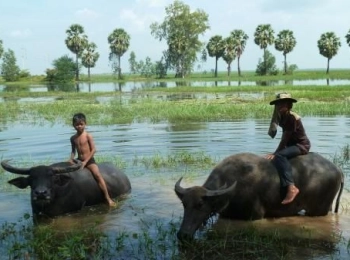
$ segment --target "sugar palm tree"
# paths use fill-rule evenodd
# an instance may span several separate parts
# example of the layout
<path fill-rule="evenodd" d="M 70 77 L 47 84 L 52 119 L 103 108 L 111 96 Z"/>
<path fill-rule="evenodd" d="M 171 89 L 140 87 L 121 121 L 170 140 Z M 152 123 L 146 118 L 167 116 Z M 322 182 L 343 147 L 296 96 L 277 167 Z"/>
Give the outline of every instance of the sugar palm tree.
<path fill-rule="evenodd" d="M 287 57 L 286 59 L 287 54 L 291 52 L 294 48 L 296 45 L 296 40 L 294 36 L 292 31 L 288 30 L 282 30 L 282 31 L 278 33 L 277 38 L 275 41 L 275 46 L 276 50 L 283 52 L 284 60 L 284 73 L 287 74 Z"/>
<path fill-rule="evenodd" d="M 121 79 L 121 58 L 128 49 L 130 44 L 130 37 L 128 33 L 123 29 L 121 28 L 116 28 L 108 37 L 108 42 L 110 46 L 110 61 L 115 56 L 117 59 L 117 65 L 116 69 L 118 70 L 118 79 Z"/>
<path fill-rule="evenodd" d="M 254 34 L 254 41 L 260 48 L 264 50 L 264 55 L 263 53 L 264 61 L 264 65 L 266 69 L 266 58 L 265 60 L 266 55 L 266 51 L 268 46 L 273 44 L 274 42 L 274 31 L 271 26 L 270 24 L 260 24 L 262 25 L 258 25 Z"/>
<path fill-rule="evenodd" d="M 79 58 L 88 43 L 88 41 L 87 37 L 84 33 L 84 29 L 81 25 L 77 24 L 73 24 L 66 30 L 67 36 L 65 42 L 69 50 L 75 54 L 76 56 L 76 79 L 78 82 L 79 78 Z"/>
<path fill-rule="evenodd" d="M 235 52 L 237 59 L 237 64 L 238 76 L 241 76 L 240 61 L 241 56 L 243 53 L 245 49 L 246 44 L 249 37 L 248 36 L 243 30 L 233 30 L 230 36 L 231 36 L 233 40 L 233 44 Z"/>
<path fill-rule="evenodd" d="M 92 43 L 88 43 L 85 50 L 83 51 L 82 56 L 82 65 L 88 69 L 88 77 L 90 81 L 90 69 L 94 67 L 95 67 L 96 63 L 99 58 L 99 53 L 95 51 L 97 47 L 95 43 L 91 42 Z"/>
<path fill-rule="evenodd" d="M 209 41 L 206 47 L 208 52 L 208 55 L 211 57 L 215 57 L 215 77 L 217 77 L 217 67 L 218 59 L 223 56 L 225 49 L 225 42 L 222 37 L 223 36 L 215 35 L 209 39 Z"/>
<path fill-rule="evenodd" d="M 234 40 L 232 36 L 225 38 L 225 48 L 224 53 L 222 57 L 227 64 L 227 68 L 228 76 L 229 78 L 231 71 L 231 64 L 236 57 L 236 53 L 235 49 Z"/>
<path fill-rule="evenodd" d="M 336 36 L 334 32 L 325 32 L 327 33 L 323 33 L 317 43 L 318 45 L 319 51 L 321 55 L 327 58 L 327 68 L 326 72 L 328 75 L 329 71 L 329 67 L 330 61 L 337 53 L 341 45 L 340 38 Z"/>

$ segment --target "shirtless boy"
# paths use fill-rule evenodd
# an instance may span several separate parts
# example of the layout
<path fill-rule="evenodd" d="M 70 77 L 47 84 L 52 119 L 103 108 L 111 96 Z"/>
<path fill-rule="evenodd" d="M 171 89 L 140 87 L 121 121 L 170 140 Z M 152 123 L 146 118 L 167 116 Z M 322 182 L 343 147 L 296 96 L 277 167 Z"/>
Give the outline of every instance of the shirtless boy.
<path fill-rule="evenodd" d="M 73 116 L 72 124 L 76 132 L 70 139 L 72 151 L 71 150 L 70 162 L 73 162 L 76 153 L 76 151 L 78 155 L 77 159 L 82 162 L 82 168 L 87 167 L 92 173 L 94 178 L 97 182 L 103 193 L 110 207 L 116 206 L 116 204 L 110 197 L 105 182 L 93 157 L 96 151 L 94 141 L 92 135 L 85 131 L 86 123 L 86 116 L 82 113 L 78 113 Z"/>

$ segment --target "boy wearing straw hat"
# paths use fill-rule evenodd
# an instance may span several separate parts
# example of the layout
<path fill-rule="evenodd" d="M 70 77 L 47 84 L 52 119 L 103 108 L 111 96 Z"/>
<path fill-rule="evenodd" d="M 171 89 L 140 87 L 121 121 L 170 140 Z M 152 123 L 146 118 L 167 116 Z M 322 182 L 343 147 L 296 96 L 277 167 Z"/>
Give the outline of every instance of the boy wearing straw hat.
<path fill-rule="evenodd" d="M 299 189 L 295 186 L 292 173 L 292 168 L 288 160 L 299 155 L 303 155 L 309 152 L 311 145 L 310 141 L 307 136 L 304 129 L 300 116 L 291 111 L 293 104 L 297 102 L 297 100 L 291 97 L 291 95 L 287 93 L 280 93 L 276 95 L 276 99 L 270 102 L 270 106 L 274 104 L 275 108 L 269 131 L 269 135 L 273 138 L 275 137 L 277 131 L 276 126 L 279 125 L 283 131 L 280 142 L 275 152 L 265 156 L 267 159 L 272 160 L 280 176 L 282 186 L 287 188 L 286 196 L 282 202 L 282 204 L 287 204 L 292 202 L 299 192 Z"/>

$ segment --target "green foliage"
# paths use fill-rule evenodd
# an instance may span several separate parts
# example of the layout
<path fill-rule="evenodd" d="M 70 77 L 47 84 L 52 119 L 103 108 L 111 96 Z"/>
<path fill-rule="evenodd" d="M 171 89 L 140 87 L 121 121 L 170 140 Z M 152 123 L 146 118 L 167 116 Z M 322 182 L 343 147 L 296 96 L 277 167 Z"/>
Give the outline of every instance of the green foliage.
<path fill-rule="evenodd" d="M 334 32 L 325 32 L 327 33 L 323 33 L 317 43 L 318 45 L 319 51 L 321 55 L 327 58 L 327 71 L 325 72 L 329 73 L 329 63 L 332 58 L 336 55 L 341 45 L 340 38 L 336 36 Z"/>
<path fill-rule="evenodd" d="M 84 33 L 84 27 L 78 24 L 73 24 L 66 30 L 67 36 L 65 42 L 69 50 L 76 55 L 76 64 L 75 69 L 76 69 L 75 73 L 77 82 L 79 79 L 79 58 L 82 54 L 88 43 L 88 41 L 87 37 Z"/>
<path fill-rule="evenodd" d="M 296 45 L 296 40 L 294 36 L 292 31 L 288 30 L 283 30 L 277 35 L 277 39 L 275 41 L 275 46 L 276 50 L 280 51 L 283 53 L 284 59 L 284 73 L 287 74 L 287 67 L 288 69 L 287 61 L 287 57 L 286 59 L 287 54 L 291 52 L 294 48 Z"/>
<path fill-rule="evenodd" d="M 19 78 L 23 79 L 21 78 L 29 78 L 31 76 L 28 70 L 20 70 L 19 77 Z"/>
<path fill-rule="evenodd" d="M 140 75 L 148 78 L 153 76 L 155 73 L 155 65 L 154 65 L 149 57 L 146 57 L 145 62 L 141 61 L 140 61 L 139 65 L 139 69 Z"/>
<path fill-rule="evenodd" d="M 235 54 L 235 57 L 237 57 L 238 74 L 239 78 L 241 75 L 240 62 L 240 58 L 243 53 L 244 52 L 247 41 L 249 38 L 247 34 L 242 30 L 238 30 L 236 29 L 231 32 L 229 37 L 231 46 Z"/>
<path fill-rule="evenodd" d="M 260 24 L 262 25 L 258 25 L 254 34 L 254 41 L 260 48 L 264 50 L 263 61 L 266 64 L 260 65 L 262 64 L 258 64 L 257 73 L 258 75 L 267 75 L 269 66 L 266 59 L 266 58 L 270 55 L 266 54 L 268 46 L 273 44 L 274 42 L 274 31 L 271 26 L 270 24 Z M 258 74 L 259 73 L 266 73 L 264 74 Z"/>
<path fill-rule="evenodd" d="M 224 55 L 225 51 L 225 47 L 226 43 L 220 35 L 216 35 L 210 38 L 208 43 L 206 46 L 209 56 L 215 58 L 215 77 L 217 77 L 217 65 L 218 59 Z"/>
<path fill-rule="evenodd" d="M 69 55 L 65 55 L 53 61 L 53 63 L 54 69 L 47 69 L 46 72 L 46 80 L 50 82 L 60 82 L 62 83 L 71 82 L 74 80 L 74 76 L 76 71 L 76 65 L 73 59 L 69 57 L 67 56 Z"/>
<path fill-rule="evenodd" d="M 3 43 L 1 39 L 0 42 L 0 60 L 2 56 L 4 51 L 3 47 Z"/>
<path fill-rule="evenodd" d="M 136 55 L 134 51 L 131 51 L 129 58 L 128 62 L 129 60 L 130 71 L 132 74 L 136 74 L 137 72 L 137 66 Z"/>
<path fill-rule="evenodd" d="M 289 65 L 287 69 L 287 73 L 285 73 L 290 75 L 294 73 L 298 68 L 299 67 L 295 64 L 290 64 L 292 65 Z"/>
<path fill-rule="evenodd" d="M 150 25 L 152 35 L 157 39 L 166 41 L 168 48 L 164 54 L 164 57 L 170 69 L 175 69 L 175 77 L 183 78 L 190 73 L 197 59 L 197 53 L 202 51 L 203 43 L 199 40 L 199 36 L 204 33 L 209 28 L 208 19 L 208 15 L 202 10 L 191 11 L 189 6 L 180 1 L 176 0 L 171 5 L 165 8 L 166 14 L 164 21 L 161 23 L 154 23 Z"/>
<path fill-rule="evenodd" d="M 278 70 L 276 67 L 275 62 L 276 60 L 274 56 L 267 50 L 264 53 L 263 61 L 260 59 L 256 69 L 256 74 L 259 75 L 276 75 L 278 74 Z"/>
<path fill-rule="evenodd" d="M 155 67 L 155 74 L 157 78 L 162 79 L 160 78 L 165 78 L 167 74 L 167 65 L 164 61 L 164 59 L 162 56 L 161 60 L 156 62 Z"/>
<path fill-rule="evenodd" d="M 128 33 L 123 29 L 121 28 L 116 28 L 108 37 L 108 41 L 110 49 L 111 53 L 110 51 L 109 59 L 112 63 L 112 68 L 114 73 L 118 73 L 118 79 L 121 79 L 121 58 L 128 49 L 130 44 L 130 37 Z"/>
<path fill-rule="evenodd" d="M 347 44 L 350 46 L 350 28 L 349 30 L 345 37 L 346 39 Z M 1 56 L 0 55 L 0 57 L 1 57 Z"/>
<path fill-rule="evenodd" d="M 266 49 L 268 46 L 273 44 L 274 42 L 274 31 L 271 26 L 270 24 L 260 24 L 262 25 L 258 25 L 254 34 L 254 42 L 262 49 Z"/>
<path fill-rule="evenodd" d="M 16 63 L 17 61 L 14 52 L 10 49 L 3 54 L 3 61 L 1 65 L 1 75 L 5 81 L 13 82 L 18 80 L 20 76 L 20 69 L 18 65 Z"/>
<path fill-rule="evenodd" d="M 99 53 L 95 51 L 97 47 L 95 43 L 92 42 L 87 44 L 86 49 L 84 49 L 81 56 L 82 60 L 82 65 L 87 68 L 88 68 L 88 76 L 90 80 L 90 69 L 94 67 L 95 67 L 96 63 L 99 58 Z"/>

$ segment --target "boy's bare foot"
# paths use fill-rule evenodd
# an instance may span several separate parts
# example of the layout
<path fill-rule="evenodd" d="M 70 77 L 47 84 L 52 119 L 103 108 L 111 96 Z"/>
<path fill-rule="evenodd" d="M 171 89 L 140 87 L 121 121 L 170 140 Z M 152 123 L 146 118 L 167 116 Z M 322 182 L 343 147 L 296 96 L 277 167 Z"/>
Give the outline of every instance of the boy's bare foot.
<path fill-rule="evenodd" d="M 299 189 L 294 185 L 290 185 L 288 188 L 288 191 L 285 198 L 282 202 L 282 204 L 288 204 L 292 202 L 298 194 L 299 193 Z"/>
<path fill-rule="evenodd" d="M 114 200 L 110 200 L 108 201 L 109 207 L 116 207 L 117 206 L 116 202 L 112 201 Z"/>

